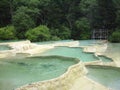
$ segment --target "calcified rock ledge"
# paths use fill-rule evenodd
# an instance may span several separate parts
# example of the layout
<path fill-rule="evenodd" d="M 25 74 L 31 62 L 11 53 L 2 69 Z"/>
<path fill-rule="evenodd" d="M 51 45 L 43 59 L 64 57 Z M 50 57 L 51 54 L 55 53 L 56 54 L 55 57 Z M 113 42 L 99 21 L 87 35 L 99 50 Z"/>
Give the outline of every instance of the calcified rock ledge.
<path fill-rule="evenodd" d="M 84 63 L 80 62 L 78 64 L 71 66 L 68 68 L 67 72 L 60 76 L 60 77 L 46 81 L 38 82 L 26 85 L 16 89 L 17 90 L 109 90 L 109 89 L 98 83 L 86 77 L 85 75 L 87 72 L 86 68 L 85 68 Z M 4 43 L 0 43 L 0 45 L 7 45 L 12 48 L 12 50 L 0 51 L 0 58 L 4 58 L 10 56 L 14 56 L 19 53 L 30 54 L 28 55 L 33 55 L 37 53 L 41 53 L 49 49 L 51 49 L 55 47 L 56 46 L 64 46 L 73 47 L 77 47 L 79 46 L 79 42 L 77 41 L 66 42 L 62 42 L 51 44 L 43 45 L 39 45 L 32 43 L 28 40 L 24 41 L 16 42 Z M 87 52 L 91 52 L 96 54 L 94 55 L 98 55 L 105 51 L 107 47 L 106 43 L 103 47 L 99 46 L 94 46 L 84 47 L 84 51 Z M 85 65 L 93 65 L 100 64 L 100 60 L 98 63 L 98 61 L 96 62 L 91 62 L 85 63 Z M 99 54 L 97 51 L 97 50 L 101 52 Z M 105 65 L 101 62 L 102 64 L 100 65 Z M 110 65 L 109 63 L 108 65 Z"/>

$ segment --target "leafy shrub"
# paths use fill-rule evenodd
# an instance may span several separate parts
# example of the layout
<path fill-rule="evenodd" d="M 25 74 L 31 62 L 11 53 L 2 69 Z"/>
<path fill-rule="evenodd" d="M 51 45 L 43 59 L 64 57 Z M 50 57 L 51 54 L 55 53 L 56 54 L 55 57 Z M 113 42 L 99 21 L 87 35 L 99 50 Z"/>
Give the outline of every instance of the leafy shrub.
<path fill-rule="evenodd" d="M 5 26 L 7 27 L 0 28 L 0 39 L 3 40 L 7 40 L 16 39 L 15 35 L 15 31 L 14 26 Z"/>
<path fill-rule="evenodd" d="M 61 26 L 59 30 L 59 37 L 62 39 L 69 39 L 71 36 L 71 30 L 67 27 L 65 26 Z"/>
<path fill-rule="evenodd" d="M 39 41 L 46 41 L 50 39 L 50 35 L 49 28 L 48 27 L 44 25 L 41 25 L 33 29 L 27 31 L 26 34 L 27 39 L 31 40 L 32 41 L 36 41 L 34 42 Z"/>
<path fill-rule="evenodd" d="M 120 43 L 120 30 L 116 30 L 116 31 L 111 34 L 113 35 L 111 35 L 109 40 L 112 42 L 119 43 Z"/>
<path fill-rule="evenodd" d="M 55 36 L 51 36 L 51 40 L 55 41 L 60 40 L 61 40 L 59 37 Z"/>

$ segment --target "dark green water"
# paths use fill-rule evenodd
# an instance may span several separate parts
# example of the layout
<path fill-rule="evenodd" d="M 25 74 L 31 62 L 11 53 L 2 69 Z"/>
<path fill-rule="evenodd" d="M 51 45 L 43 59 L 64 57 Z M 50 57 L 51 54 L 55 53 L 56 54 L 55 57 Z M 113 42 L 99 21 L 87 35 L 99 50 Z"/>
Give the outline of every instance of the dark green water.
<path fill-rule="evenodd" d="M 0 60 L 0 90 L 13 90 L 13 89 L 23 85 L 28 84 L 34 82 L 40 81 L 47 80 L 58 77 L 59 76 L 66 72 L 66 71 L 68 68 L 70 66 L 77 63 L 79 62 L 74 60 L 74 59 L 59 57 L 54 56 L 50 57 L 42 57 L 26 58 L 20 58 L 8 59 Z"/>
<path fill-rule="evenodd" d="M 87 66 L 88 71 L 89 71 L 87 75 L 87 76 L 95 81 L 100 83 L 112 89 L 109 90 L 113 89 L 111 90 L 120 90 L 120 68 L 111 67 L 99 66 Z"/>

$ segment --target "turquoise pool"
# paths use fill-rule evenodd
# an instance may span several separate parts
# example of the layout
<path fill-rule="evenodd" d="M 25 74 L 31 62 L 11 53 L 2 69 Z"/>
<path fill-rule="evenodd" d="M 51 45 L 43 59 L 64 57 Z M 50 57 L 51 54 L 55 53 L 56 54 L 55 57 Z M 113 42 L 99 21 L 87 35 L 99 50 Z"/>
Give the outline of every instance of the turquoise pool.
<path fill-rule="evenodd" d="M 48 41 L 38 42 L 34 42 L 39 45 L 50 44 L 60 43 L 64 42 L 62 43 L 67 42 L 71 42 L 75 40 L 62 40 L 58 41 Z"/>
<path fill-rule="evenodd" d="M 88 46 L 97 44 L 101 44 L 103 43 L 99 40 L 79 40 L 79 46 Z"/>
<path fill-rule="evenodd" d="M 51 49 L 43 53 L 39 54 L 40 55 L 45 56 L 49 56 L 54 55 L 61 56 L 70 57 L 77 58 L 84 62 L 93 61 L 99 60 L 95 55 L 91 53 L 87 53 L 83 52 L 83 49 L 78 47 L 56 47 L 53 49 Z"/>
<path fill-rule="evenodd" d="M 68 67 L 77 63 L 78 63 L 79 59 L 78 61 L 72 58 L 67 58 L 55 56 L 50 56 L 48 57 L 39 57 L 23 58 L 15 58 L 0 60 L 0 90 L 13 90 L 13 89 L 23 85 L 28 84 L 39 81 L 47 80 L 58 77 L 59 76 L 66 72 L 66 71 L 68 68 Z"/>
<path fill-rule="evenodd" d="M 120 68 L 111 67 L 101 66 L 87 66 L 88 71 L 89 71 L 87 75 L 87 76 L 95 81 L 100 83 L 112 89 L 109 90 L 120 90 Z"/>

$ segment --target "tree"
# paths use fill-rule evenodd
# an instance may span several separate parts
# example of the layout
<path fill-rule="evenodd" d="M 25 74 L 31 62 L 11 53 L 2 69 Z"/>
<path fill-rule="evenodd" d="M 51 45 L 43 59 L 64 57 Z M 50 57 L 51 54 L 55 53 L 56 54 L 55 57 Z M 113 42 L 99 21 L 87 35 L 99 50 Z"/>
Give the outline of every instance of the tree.
<path fill-rule="evenodd" d="M 11 19 L 10 6 L 9 0 L 0 0 L 0 26 L 5 26 L 11 23 Z"/>
<path fill-rule="evenodd" d="M 27 7 L 23 6 L 19 7 L 13 16 L 13 25 L 14 25 L 17 32 L 16 35 L 17 33 L 18 38 L 23 39 L 25 38 L 25 35 L 26 31 L 30 29 L 35 27 L 35 20 L 37 19 L 33 19 L 37 16 L 38 10 L 36 9 L 31 9 Z"/>
<path fill-rule="evenodd" d="M 115 27 L 116 11 L 116 9 L 114 5 L 113 0 L 97 0 L 98 7 L 97 9 L 98 13 L 97 11 L 98 14 L 96 15 L 98 15 L 96 19 L 97 19 L 95 23 L 97 23 L 97 27 L 94 28 L 100 28 L 98 29 L 102 28 L 107 29 L 111 30 L 109 29 L 114 29 Z"/>
<path fill-rule="evenodd" d="M 96 4 L 96 0 L 81 0 L 81 2 L 79 6 L 83 15 L 84 16 L 88 18 L 90 18 L 91 11 L 91 7 L 92 9 Z"/>
<path fill-rule="evenodd" d="M 77 30 L 73 31 L 73 34 L 72 32 L 73 36 L 72 34 L 73 37 L 75 39 L 89 39 L 91 34 L 90 28 L 90 24 L 87 18 L 82 18 L 78 19 L 75 23 L 75 29 Z"/>

